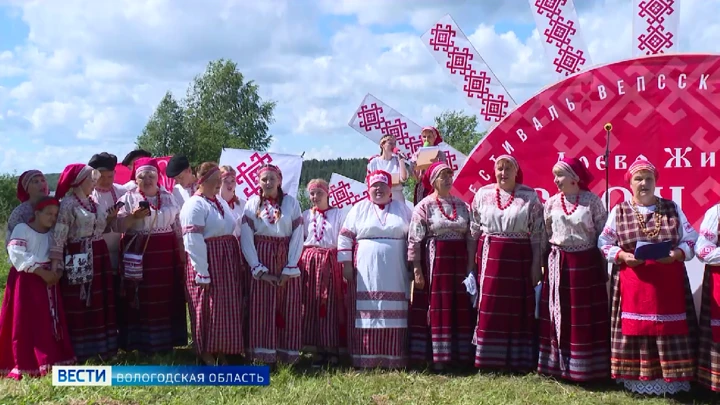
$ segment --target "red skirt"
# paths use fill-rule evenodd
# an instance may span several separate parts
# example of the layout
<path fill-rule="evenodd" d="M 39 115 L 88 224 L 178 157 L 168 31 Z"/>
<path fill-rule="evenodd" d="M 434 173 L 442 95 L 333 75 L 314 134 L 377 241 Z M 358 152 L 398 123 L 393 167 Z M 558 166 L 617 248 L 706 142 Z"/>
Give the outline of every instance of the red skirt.
<path fill-rule="evenodd" d="M 121 340 L 125 345 L 125 351 L 139 350 L 144 353 L 151 353 L 171 350 L 178 346 L 186 346 L 188 342 L 185 291 L 185 272 L 179 261 L 180 254 L 177 236 L 172 232 L 151 235 L 143 257 L 143 279 L 139 282 L 128 280 L 122 280 L 122 306 L 125 318 L 123 327 L 120 331 Z M 121 243 L 121 252 L 131 240 L 133 245 L 127 252 L 141 252 L 147 236 L 138 236 L 134 241 L 132 235 L 126 234 Z"/>
<path fill-rule="evenodd" d="M 240 263 L 241 257 L 238 243 L 234 236 L 229 235 L 220 237 L 205 239 L 208 262 L 208 270 L 211 282 L 207 288 L 201 288 L 195 281 L 195 272 L 189 257 L 187 257 L 185 281 L 189 299 L 188 304 L 191 318 L 193 342 L 196 350 L 199 354 L 206 353 L 240 354 L 244 352 L 243 340 L 242 291 L 242 277 Z"/>
<path fill-rule="evenodd" d="M 475 367 L 527 372 L 537 367 L 536 352 L 534 345 L 535 325 L 535 292 L 532 284 L 531 273 L 533 254 L 529 239 L 518 239 L 493 235 L 483 237 L 479 240 L 478 253 L 478 267 L 480 268 L 478 318 L 473 342 L 476 346 Z"/>
<path fill-rule="evenodd" d="M 75 363 L 75 357 L 68 330 L 62 301 L 59 297 L 59 289 L 55 286 L 50 287 L 36 274 L 19 272 L 13 267 L 9 272 L 0 314 L 0 376 L 21 380 L 23 374 L 35 377 L 43 376 L 49 373 L 53 365 L 66 365 Z"/>
<path fill-rule="evenodd" d="M 381 368 L 394 369 L 406 367 L 408 359 L 408 328 L 356 328 L 355 323 L 357 307 L 357 272 L 355 270 L 352 281 L 348 282 L 346 295 L 348 312 L 347 323 L 349 342 L 349 351 L 353 367 L 360 368 Z"/>
<path fill-rule="evenodd" d="M 302 342 L 302 284 L 300 276 L 288 280 L 283 287 L 275 287 L 264 281 L 258 280 L 253 278 L 251 282 L 250 335 L 250 349 L 254 360 L 266 363 L 274 363 L 278 362 L 293 363 L 299 359 Z M 269 274 L 280 276 L 283 269 L 287 264 L 289 245 L 289 238 L 269 237 L 256 235 L 254 241 L 259 261 L 269 270 Z"/>
<path fill-rule="evenodd" d="M 342 274 L 342 269 L 337 261 L 337 250 L 314 247 L 305 247 L 302 254 L 299 265 L 302 274 L 303 298 L 303 345 L 321 348 L 327 351 L 337 352 L 341 348 L 347 346 L 345 328 L 345 318 L 346 314 L 343 290 L 345 283 Z"/>
<path fill-rule="evenodd" d="M 79 363 L 95 356 L 111 357 L 117 354 L 118 344 L 118 333 L 116 321 L 115 289 L 112 268 L 106 243 L 103 238 L 92 242 L 93 256 L 93 278 L 89 288 L 89 306 L 86 299 L 81 298 L 81 292 L 85 285 L 69 285 L 66 277 L 62 277 L 59 284 L 66 316 L 68 328 L 74 351 Z M 75 254 L 81 252 L 81 243 L 69 243 L 66 248 L 66 254 Z"/>
<path fill-rule="evenodd" d="M 414 288 L 413 299 L 410 305 L 409 325 L 410 357 L 413 362 L 422 363 L 430 361 L 437 363 L 445 363 L 456 362 L 460 364 L 472 364 L 473 350 L 471 343 L 476 315 L 471 298 L 465 290 L 463 282 L 466 277 L 467 261 L 467 245 L 465 240 L 444 240 L 430 239 L 423 244 L 423 273 L 426 283 L 423 289 Z"/>
<path fill-rule="evenodd" d="M 720 267 L 712 266 L 705 266 L 705 270 L 702 289 L 702 296 L 699 329 L 700 337 L 700 341 L 698 357 L 698 366 L 697 379 L 699 383 L 711 390 L 716 392 L 720 392 L 720 342 L 717 341 L 717 321 L 713 322 L 714 320 L 718 319 L 713 308 L 717 306 L 720 301 L 717 296 L 720 287 L 716 281 L 720 271 Z"/>
<path fill-rule="evenodd" d="M 582 251 L 568 252 L 553 246 L 543 282 L 540 307 L 538 372 L 574 381 L 584 381 L 609 378 L 610 337 L 609 306 L 606 283 L 606 272 L 600 251 L 595 247 Z M 550 310 L 551 297 L 560 298 L 553 306 L 554 311 Z"/>

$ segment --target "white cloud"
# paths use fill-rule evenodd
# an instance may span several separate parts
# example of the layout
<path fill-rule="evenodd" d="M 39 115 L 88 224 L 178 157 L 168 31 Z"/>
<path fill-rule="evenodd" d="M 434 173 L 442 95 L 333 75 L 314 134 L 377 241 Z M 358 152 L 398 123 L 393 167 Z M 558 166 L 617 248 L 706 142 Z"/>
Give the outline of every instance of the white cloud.
<path fill-rule="evenodd" d="M 300 2 L 289 0 L 246 1 L 242 0 L 121 0 L 107 3 L 90 0 L 34 0 L 17 2 L 15 11 L 30 28 L 26 42 L 0 52 L 0 140 L 11 139 L 0 154 L 0 171 L 24 170 L 33 166 L 55 172 L 71 161 L 85 161 L 93 154 L 106 149 L 122 158 L 167 90 L 182 99 L 192 78 L 203 71 L 210 59 L 225 58 L 234 60 L 247 79 L 256 81 L 263 97 L 277 101 L 272 151 L 299 154 L 305 151 L 307 158 L 351 157 L 375 154 L 376 146 L 346 125 L 365 94 L 371 93 L 422 126 L 433 123 L 433 118 L 447 108 L 475 113 L 422 43 L 419 36 L 445 14 L 450 13 L 519 104 L 555 80 L 538 33 L 527 28 L 534 26 L 529 1 L 475 2 L 464 0 L 323 0 Z M 630 2 L 624 0 L 576 1 L 583 35 L 595 65 L 630 57 L 631 31 Z M 720 25 L 714 17 L 720 9 L 720 0 L 682 1 L 680 35 L 681 51 L 715 52 Z"/>

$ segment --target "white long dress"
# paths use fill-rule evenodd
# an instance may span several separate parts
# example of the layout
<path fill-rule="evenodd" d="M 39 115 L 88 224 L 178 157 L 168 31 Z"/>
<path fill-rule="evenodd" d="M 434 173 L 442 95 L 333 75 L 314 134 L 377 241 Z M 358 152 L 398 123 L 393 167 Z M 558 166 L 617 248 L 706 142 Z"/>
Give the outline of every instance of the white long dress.
<path fill-rule="evenodd" d="M 378 170 L 382 170 L 395 175 L 400 176 L 400 166 L 401 162 L 397 156 L 393 155 L 390 160 L 385 160 L 382 156 L 378 155 L 371 158 L 368 163 L 367 168 L 368 173 Z M 405 200 L 402 183 L 392 187 L 393 200 L 404 202 Z M 406 164 L 406 173 L 409 173 L 409 169 Z"/>
<path fill-rule="evenodd" d="M 106 212 L 110 209 L 128 192 L 127 188 L 117 184 L 113 184 L 111 188 L 107 189 L 103 189 L 97 188 L 92 191 L 91 196 L 98 204 L 98 209 Z M 104 233 L 103 237 L 107 245 L 114 274 L 116 274 L 118 269 L 120 242 L 122 235 L 118 228 L 118 222 L 114 221 L 108 228 L 108 232 Z"/>
<path fill-rule="evenodd" d="M 338 262 L 354 261 L 356 272 L 348 287 L 351 319 L 350 350 L 354 367 L 385 367 L 392 368 L 403 367 L 407 362 L 407 338 L 408 300 L 410 296 L 409 273 L 407 267 L 407 238 L 412 212 L 403 201 L 392 201 L 382 209 L 368 199 L 354 205 L 345 219 L 338 242 Z"/>

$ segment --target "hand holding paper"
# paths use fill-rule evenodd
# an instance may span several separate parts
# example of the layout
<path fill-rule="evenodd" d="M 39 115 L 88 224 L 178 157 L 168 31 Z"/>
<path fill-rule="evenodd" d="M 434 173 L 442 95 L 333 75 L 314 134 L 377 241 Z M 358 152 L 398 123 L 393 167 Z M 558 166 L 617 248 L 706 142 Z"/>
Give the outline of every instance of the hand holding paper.
<path fill-rule="evenodd" d="M 634 254 L 636 259 L 645 261 L 649 260 L 656 261 L 670 257 L 670 253 L 672 249 L 671 241 L 664 241 L 656 243 L 642 242 L 637 242 Z"/>

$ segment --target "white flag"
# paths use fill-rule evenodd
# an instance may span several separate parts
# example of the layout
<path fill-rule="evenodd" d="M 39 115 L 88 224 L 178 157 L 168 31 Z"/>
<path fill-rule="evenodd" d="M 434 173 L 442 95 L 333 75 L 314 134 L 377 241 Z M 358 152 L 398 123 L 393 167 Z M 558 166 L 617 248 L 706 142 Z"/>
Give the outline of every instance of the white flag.
<path fill-rule="evenodd" d="M 220 159 L 220 165 L 228 165 L 232 167 L 237 171 L 236 185 L 236 195 L 241 198 L 247 200 L 250 196 L 258 194 L 257 173 L 260 166 L 265 163 L 270 163 L 279 167 L 283 175 L 282 188 L 285 193 L 296 198 L 299 185 L 302 166 L 302 159 L 300 156 L 238 149 L 223 149 Z"/>
<path fill-rule="evenodd" d="M 368 198 L 367 186 L 363 183 L 336 173 L 332 173 L 329 185 L 329 204 L 338 208 L 348 210 L 358 202 Z M 412 209 L 413 207 L 412 202 L 405 200 L 408 207 Z"/>
<path fill-rule="evenodd" d="M 547 58 L 552 64 L 552 68 L 561 79 L 578 72 L 592 64 L 583 37 L 580 32 L 579 21 L 573 0 L 558 1 L 554 0 L 529 0 L 538 31 L 542 40 Z"/>
<path fill-rule="evenodd" d="M 451 79 L 462 93 L 469 105 L 478 109 L 479 115 L 486 121 L 500 122 L 516 105 L 506 88 L 501 83 L 451 16 L 448 14 L 431 27 L 421 38 L 424 43 L 438 63 L 450 75 Z"/>
<path fill-rule="evenodd" d="M 423 143 L 421 136 L 421 127 L 372 95 L 368 93 L 348 124 L 362 135 L 378 144 L 383 136 L 389 134 L 393 135 L 397 142 L 397 147 L 402 152 L 411 156 Z M 456 173 L 462 167 L 467 157 L 461 153 L 447 143 L 443 142 L 438 147 L 446 153 L 447 163 Z"/>
<path fill-rule="evenodd" d="M 678 51 L 678 35 L 680 0 L 633 0 L 633 56 L 654 55 Z"/>

